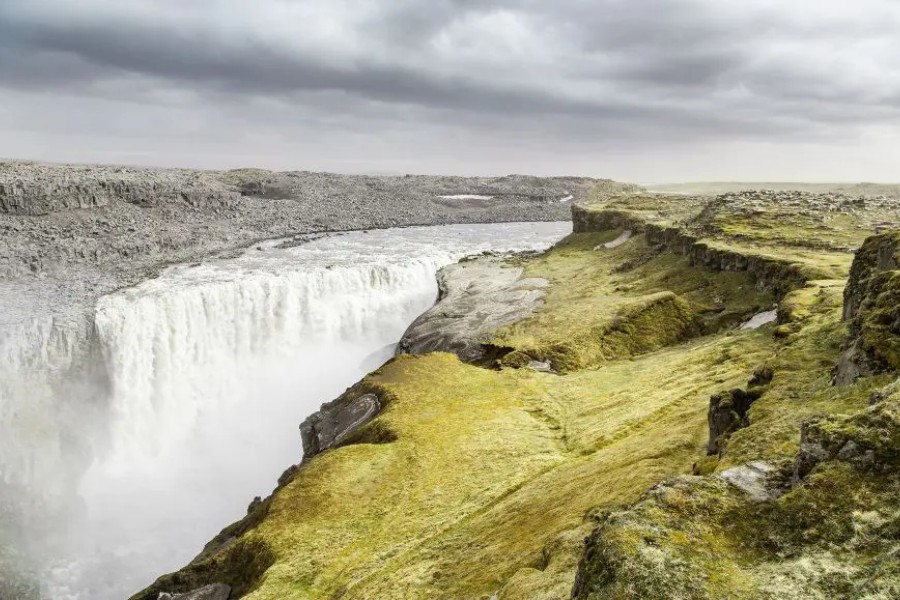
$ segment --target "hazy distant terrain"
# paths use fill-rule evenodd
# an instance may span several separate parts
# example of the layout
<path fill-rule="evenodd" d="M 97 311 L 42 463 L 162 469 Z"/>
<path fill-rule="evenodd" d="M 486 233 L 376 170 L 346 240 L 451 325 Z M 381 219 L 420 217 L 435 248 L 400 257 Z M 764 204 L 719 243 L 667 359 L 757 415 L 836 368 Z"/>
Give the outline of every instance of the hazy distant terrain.
<path fill-rule="evenodd" d="M 814 183 L 792 182 L 685 182 L 683 183 L 670 183 L 648 184 L 644 187 L 651 191 L 658 192 L 693 194 L 718 194 L 748 190 L 769 190 L 784 191 L 791 190 L 818 193 L 840 193 L 871 196 L 881 195 L 893 197 L 900 197 L 900 183 Z"/>

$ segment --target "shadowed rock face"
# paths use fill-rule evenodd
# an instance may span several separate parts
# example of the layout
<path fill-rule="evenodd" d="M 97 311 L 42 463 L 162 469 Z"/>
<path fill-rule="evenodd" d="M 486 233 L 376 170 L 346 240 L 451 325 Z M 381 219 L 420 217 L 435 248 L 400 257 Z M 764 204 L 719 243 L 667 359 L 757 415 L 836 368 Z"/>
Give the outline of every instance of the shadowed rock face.
<path fill-rule="evenodd" d="M 900 368 L 900 281 L 897 256 L 900 245 L 900 235 L 896 231 L 869 237 L 855 256 L 844 295 L 843 319 L 850 322 L 849 337 L 834 373 L 834 384 L 839 385 L 850 384 L 860 377 Z"/>
<path fill-rule="evenodd" d="M 543 279 L 522 277 L 523 269 L 505 266 L 500 258 L 485 257 L 463 262 L 443 268 L 438 275 L 440 294 L 437 304 L 413 322 L 404 334 L 398 347 L 398 353 L 419 354 L 438 351 L 455 353 L 464 362 L 476 363 L 488 358 L 488 350 L 485 345 L 491 342 L 491 333 L 501 327 L 521 320 L 532 314 L 540 305 L 547 282 Z"/>
<path fill-rule="evenodd" d="M 338 444 L 374 418 L 383 407 L 376 394 L 368 393 L 351 399 L 344 397 L 323 405 L 320 410 L 309 417 L 301 424 L 300 428 L 304 451 L 304 459 L 308 459 L 325 450 Z"/>
<path fill-rule="evenodd" d="M 737 389 L 716 394 L 711 397 L 708 418 L 710 437 L 707 450 L 710 455 L 719 453 L 724 444 L 725 439 L 738 429 L 748 424 L 748 412 L 751 404 L 761 395 L 755 391 L 749 392 Z"/>
<path fill-rule="evenodd" d="M 707 449 L 708 456 L 721 453 L 728 439 L 734 432 L 743 427 L 749 425 L 749 412 L 751 405 L 763 395 L 766 386 L 770 384 L 774 375 L 772 368 L 762 365 L 756 369 L 748 382 L 746 390 L 738 389 L 720 392 L 711 396 L 708 414 L 709 438 Z"/>

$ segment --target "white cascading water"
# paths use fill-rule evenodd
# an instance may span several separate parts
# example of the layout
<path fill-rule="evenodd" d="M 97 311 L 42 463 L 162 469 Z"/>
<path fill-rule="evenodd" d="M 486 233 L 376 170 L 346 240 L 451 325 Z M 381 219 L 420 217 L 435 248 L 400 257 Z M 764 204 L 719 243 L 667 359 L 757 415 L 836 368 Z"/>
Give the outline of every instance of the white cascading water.
<path fill-rule="evenodd" d="M 433 303 L 436 295 L 435 270 L 464 256 L 485 251 L 544 250 L 570 230 L 570 223 L 516 223 L 395 229 L 334 235 L 288 249 L 269 241 L 232 258 L 172 267 L 158 278 L 102 298 L 96 307 L 95 324 L 111 385 L 106 434 L 93 442 L 96 459 L 81 482 L 82 514 L 44 578 L 44 595 L 53 600 L 122 600 L 163 573 L 184 565 L 225 525 L 241 517 L 253 495 L 267 496 L 282 470 L 300 460 L 299 422 L 392 355 L 394 346 L 410 322 Z"/>

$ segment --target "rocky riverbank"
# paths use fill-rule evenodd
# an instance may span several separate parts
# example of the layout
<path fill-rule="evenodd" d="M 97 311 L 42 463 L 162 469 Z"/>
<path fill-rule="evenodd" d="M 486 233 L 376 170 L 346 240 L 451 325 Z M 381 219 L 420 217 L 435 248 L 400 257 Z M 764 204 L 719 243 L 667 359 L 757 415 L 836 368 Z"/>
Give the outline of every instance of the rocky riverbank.
<path fill-rule="evenodd" d="M 23 521 L 53 523 L 48 515 L 74 509 L 71 492 L 90 459 L 85 423 L 101 422 L 109 393 L 93 325 L 94 306 L 99 296 L 153 277 L 170 264 L 231 255 L 260 240 L 287 236 L 291 246 L 328 231 L 481 222 L 566 220 L 571 204 L 604 193 L 634 188 L 606 180 L 514 176 L 486 178 L 412 176 L 396 177 L 355 176 L 304 172 L 276 173 L 253 169 L 223 172 L 105 166 L 53 165 L 12 162 L 0 164 L 0 479 L 6 482 L 0 504 L 0 568 L 17 560 L 7 549 L 30 550 L 15 530 Z"/>
<path fill-rule="evenodd" d="M 420 225 L 484 222 L 566 220 L 571 202 L 583 201 L 597 193 L 635 189 L 606 180 L 570 177 L 543 178 L 520 176 L 466 178 L 431 176 L 364 176 L 303 172 L 277 173 L 253 169 L 223 172 L 96 166 L 41 165 L 26 163 L 2 163 L 0 173 L 0 279 L 33 274 L 62 275 L 74 264 L 122 273 L 205 256 L 267 238 L 313 232 Z"/>
<path fill-rule="evenodd" d="M 542 178 L 516 175 L 501 177 L 365 176 L 304 172 L 277 173 L 252 168 L 225 172 L 106 166 L 53 165 L 13 162 L 0 164 L 0 307 L 0 349 L 19 327 L 33 318 L 60 320 L 79 318 L 101 294 L 150 278 L 167 265 L 229 253 L 263 239 L 335 231 L 419 225 L 567 220 L 571 204 L 606 194 L 634 190 L 636 186 L 604 180 L 575 177 Z"/>

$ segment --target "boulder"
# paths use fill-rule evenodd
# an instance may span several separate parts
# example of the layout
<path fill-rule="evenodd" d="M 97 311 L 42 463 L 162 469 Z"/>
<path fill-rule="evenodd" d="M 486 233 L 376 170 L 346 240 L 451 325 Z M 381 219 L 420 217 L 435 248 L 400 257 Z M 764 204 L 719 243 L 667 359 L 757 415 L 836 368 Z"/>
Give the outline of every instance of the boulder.
<path fill-rule="evenodd" d="M 307 418 L 300 427 L 305 460 L 319 453 L 338 444 L 371 420 L 381 411 L 382 403 L 374 393 L 367 393 L 356 396 L 351 392 L 332 402 L 323 405 L 320 410 Z"/>

